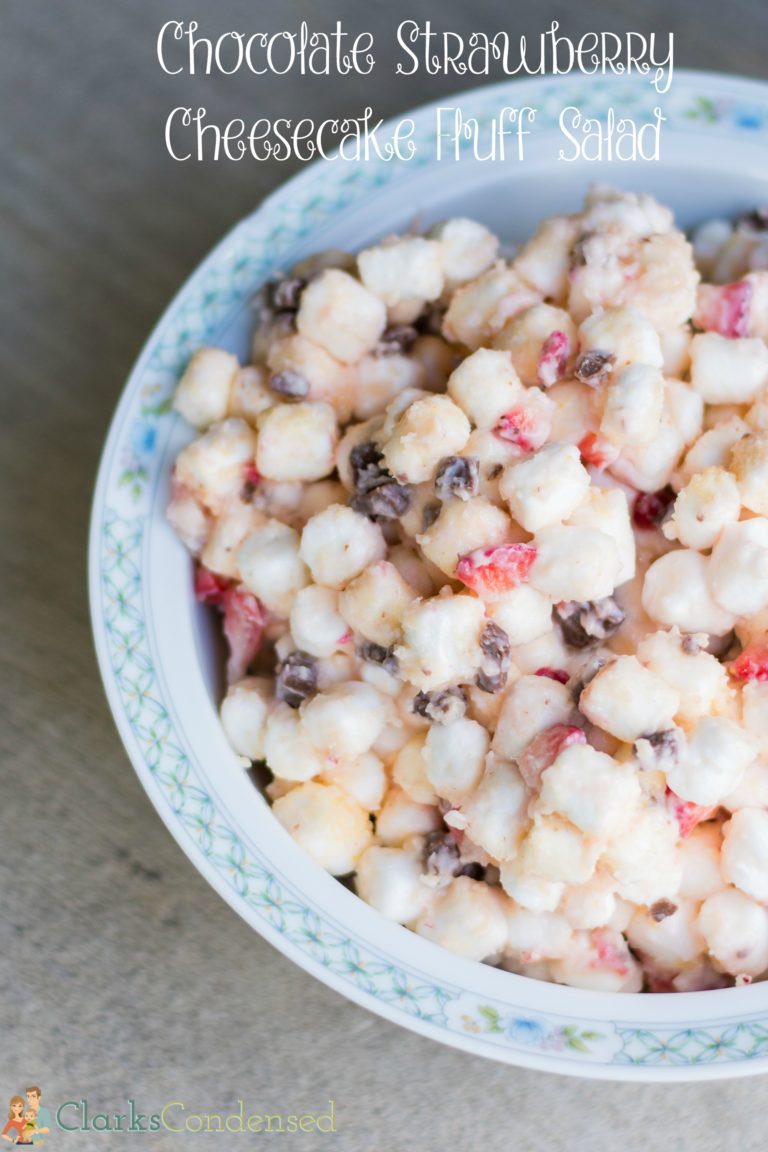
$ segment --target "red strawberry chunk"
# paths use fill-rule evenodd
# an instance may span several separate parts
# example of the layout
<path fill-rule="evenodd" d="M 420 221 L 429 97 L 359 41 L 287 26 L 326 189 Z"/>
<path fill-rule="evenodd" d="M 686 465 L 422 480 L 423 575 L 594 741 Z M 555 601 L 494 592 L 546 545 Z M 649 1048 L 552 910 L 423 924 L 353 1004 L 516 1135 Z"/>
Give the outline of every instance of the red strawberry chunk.
<path fill-rule="evenodd" d="M 255 487 L 261 482 L 262 477 L 252 460 L 244 465 L 243 470 L 243 482 Z"/>
<path fill-rule="evenodd" d="M 706 331 L 715 332 L 730 338 L 746 337 L 749 333 L 749 320 L 754 290 L 751 281 L 743 280 L 720 286 L 712 285 L 702 285 L 698 290 L 696 311 L 693 319 L 696 326 Z"/>
<path fill-rule="evenodd" d="M 196 599 L 201 603 L 219 607 L 223 606 L 225 596 L 231 585 L 230 580 L 213 572 L 201 564 L 196 567 L 194 586 Z"/>
<path fill-rule="evenodd" d="M 578 444 L 582 462 L 586 465 L 591 465 L 601 471 L 613 464 L 619 456 L 619 449 L 594 431 L 586 434 Z"/>
<path fill-rule="evenodd" d="M 595 957 L 590 966 L 596 968 L 605 968 L 615 972 L 620 975 L 626 975 L 629 970 L 628 962 L 629 954 L 626 944 L 621 948 L 613 937 L 604 930 L 597 930 L 592 933 L 592 941 Z"/>
<path fill-rule="evenodd" d="M 531 742 L 518 759 L 518 766 L 525 783 L 532 789 L 538 789 L 542 773 L 551 766 L 563 750 L 575 744 L 587 744 L 586 735 L 582 729 L 572 725 L 556 724 L 538 734 Z"/>
<path fill-rule="evenodd" d="M 526 579 L 537 553 L 537 549 L 532 545 L 521 543 L 514 543 L 477 549 L 460 557 L 456 567 L 456 575 L 459 580 L 484 599 L 494 599 L 521 585 Z"/>
<path fill-rule="evenodd" d="M 735 678 L 741 680 L 751 680 L 763 682 L 768 681 L 768 639 L 750 642 L 729 666 L 729 673 Z"/>
<path fill-rule="evenodd" d="M 702 806 L 689 801 L 685 801 L 675 793 L 667 787 L 666 792 L 666 802 L 668 810 L 673 814 L 678 823 L 681 837 L 686 838 L 698 824 L 707 820 L 716 812 L 718 806 Z"/>
<path fill-rule="evenodd" d="M 554 680 L 562 684 L 566 684 L 570 678 L 570 674 L 564 669 L 557 669 L 549 667 L 540 667 L 535 673 L 536 676 L 546 677 Z"/>
<path fill-rule="evenodd" d="M 639 493 L 634 501 L 632 512 L 632 519 L 638 529 L 651 530 L 659 527 L 667 511 L 676 499 L 676 494 L 673 488 L 669 485 L 653 493 Z"/>
<path fill-rule="evenodd" d="M 547 423 L 541 419 L 533 409 L 520 406 L 509 411 L 501 416 L 494 429 L 495 435 L 505 442 L 515 445 L 525 452 L 532 452 L 537 450 L 545 443 L 549 430 Z"/>
<path fill-rule="evenodd" d="M 227 681 L 232 683 L 242 678 L 260 649 L 266 622 L 266 612 L 260 601 L 241 586 L 232 586 L 225 593 L 223 599 L 223 610 L 224 614 L 223 631 L 228 644 L 230 653 L 227 665 Z"/>
<path fill-rule="evenodd" d="M 566 333 L 556 330 L 547 337 L 543 344 L 537 368 L 537 375 L 539 383 L 545 388 L 550 387 L 565 375 L 567 362 L 570 351 L 570 341 Z"/>

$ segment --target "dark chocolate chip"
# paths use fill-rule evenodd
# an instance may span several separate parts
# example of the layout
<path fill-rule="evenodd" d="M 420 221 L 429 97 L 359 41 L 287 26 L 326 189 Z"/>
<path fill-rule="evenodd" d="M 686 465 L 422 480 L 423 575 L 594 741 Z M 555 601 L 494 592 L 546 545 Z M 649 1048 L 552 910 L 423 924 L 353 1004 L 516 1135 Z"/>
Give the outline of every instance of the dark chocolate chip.
<path fill-rule="evenodd" d="M 580 382 L 594 386 L 600 384 L 609 375 L 616 358 L 611 354 L 595 351 L 589 351 L 578 356 L 575 367 L 575 376 Z"/>
<path fill-rule="evenodd" d="M 300 277 L 287 277 L 281 280 L 272 282 L 267 286 L 267 301 L 270 307 L 276 312 L 296 312 L 299 306 L 301 294 L 306 285 L 306 281 Z"/>
<path fill-rule="evenodd" d="M 442 325 L 446 310 L 446 306 L 436 303 L 428 303 L 417 318 L 414 325 L 418 332 L 422 334 L 433 335 L 442 335 Z"/>
<path fill-rule="evenodd" d="M 297 708 L 307 699 L 315 695 L 317 691 L 317 664 L 314 657 L 302 651 L 294 651 L 287 656 L 278 668 L 275 691 L 277 698 L 283 701 L 292 708 Z"/>
<path fill-rule="evenodd" d="M 625 620 L 625 614 L 612 596 L 608 596 L 598 601 L 581 603 L 569 601 L 562 602 L 555 606 L 554 612 L 560 626 L 564 640 L 570 647 L 583 648 L 601 642 L 615 634 Z"/>
<path fill-rule="evenodd" d="M 418 338 L 419 334 L 416 328 L 411 325 L 391 325 L 386 328 L 375 351 L 380 355 L 403 354 L 410 351 Z"/>
<path fill-rule="evenodd" d="M 462 863 L 458 845 L 451 832 L 433 832 L 427 836 L 424 851 L 424 868 L 426 875 L 437 878 L 439 886 L 444 886 L 457 876 L 467 876 L 475 880 L 483 880 L 486 870 L 477 862 Z"/>
<path fill-rule="evenodd" d="M 309 392 L 309 383 L 302 375 L 287 369 L 269 376 L 269 389 L 283 399 L 289 401 L 299 401 L 305 399 Z"/>
<path fill-rule="evenodd" d="M 382 484 L 354 497 L 350 506 L 356 511 L 374 520 L 391 520 L 396 519 L 408 512 L 412 499 L 412 492 L 409 486 L 399 484 L 394 480 L 390 480 Z"/>
<path fill-rule="evenodd" d="M 398 662 L 394 652 L 394 646 L 387 647 L 371 642 L 366 642 L 358 648 L 358 654 L 362 660 L 380 665 L 391 675 L 396 675 L 398 671 Z"/>
<path fill-rule="evenodd" d="M 634 746 L 634 751 L 639 758 L 643 767 L 668 771 L 680 762 L 683 749 L 683 740 L 680 730 L 676 728 L 671 728 L 644 736 Z M 638 747 L 642 742 L 646 742 L 650 747 L 650 755 L 644 755 L 643 750 Z"/>
<path fill-rule="evenodd" d="M 426 504 L 422 511 L 422 521 L 423 531 L 425 532 L 437 521 L 442 509 L 441 502 L 435 501 Z"/>
<path fill-rule="evenodd" d="M 479 490 L 479 458 L 472 456 L 449 456 L 444 458 L 439 462 L 434 484 L 436 493 L 443 499 L 453 496 L 457 496 L 465 500 L 475 496 Z"/>
<path fill-rule="evenodd" d="M 768 231 L 768 208 L 757 208 L 743 213 L 737 217 L 735 224 L 736 230 L 743 232 L 755 232 L 760 233 Z"/>
<path fill-rule="evenodd" d="M 656 901 L 650 906 L 649 911 L 651 916 L 655 921 L 659 922 L 674 914 L 677 910 L 677 905 L 667 899 L 661 899 Z"/>
<path fill-rule="evenodd" d="M 349 461 L 355 491 L 359 494 L 366 493 L 391 479 L 391 475 L 382 464 L 383 454 L 380 448 L 372 441 L 367 441 L 355 445 L 350 452 Z"/>
<path fill-rule="evenodd" d="M 505 686 L 509 673 L 511 644 L 507 633 L 492 620 L 485 625 L 480 638 L 480 646 L 483 658 L 476 680 L 477 687 L 488 693 L 497 693 Z"/>
<path fill-rule="evenodd" d="M 467 694 L 464 688 L 457 686 L 452 686 L 447 688 L 430 692 L 421 691 L 413 698 L 413 712 L 431 721 L 443 724 L 449 724 L 465 716 L 467 705 Z"/>

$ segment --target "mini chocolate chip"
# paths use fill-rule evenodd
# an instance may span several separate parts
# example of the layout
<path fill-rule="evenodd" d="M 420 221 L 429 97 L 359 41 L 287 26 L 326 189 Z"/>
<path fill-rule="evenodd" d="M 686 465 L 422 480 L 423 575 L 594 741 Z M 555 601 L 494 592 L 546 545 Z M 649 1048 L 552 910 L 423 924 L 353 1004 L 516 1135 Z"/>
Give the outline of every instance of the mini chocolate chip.
<path fill-rule="evenodd" d="M 405 514 L 409 509 L 412 499 L 412 493 L 410 487 L 398 483 L 394 480 L 390 480 L 353 498 L 350 505 L 354 510 L 374 520 L 393 520 Z"/>
<path fill-rule="evenodd" d="M 609 596 L 597 601 L 580 603 L 566 600 L 555 606 L 554 613 L 559 623 L 565 641 L 570 647 L 583 648 L 602 641 L 615 634 L 625 620 L 625 614 L 613 597 Z"/>
<path fill-rule="evenodd" d="M 482 880 L 485 875 L 485 868 L 477 862 L 462 863 L 459 848 L 451 832 L 432 832 L 427 837 L 424 849 L 424 869 L 427 876 L 434 878 L 436 887 L 442 887 L 458 876 L 467 876 L 475 880 Z"/>
<path fill-rule="evenodd" d="M 418 333 L 430 335 L 442 335 L 442 325 L 446 310 L 445 306 L 435 303 L 428 303 L 417 318 L 414 325 Z"/>
<path fill-rule="evenodd" d="M 302 375 L 287 369 L 269 376 L 269 388 L 283 399 L 289 401 L 301 401 L 309 394 L 309 383 Z"/>
<path fill-rule="evenodd" d="M 488 480 L 493 480 L 498 478 L 503 471 L 503 465 L 500 463 L 495 463 L 489 467 L 486 474 Z"/>
<path fill-rule="evenodd" d="M 380 448 L 372 441 L 367 441 L 355 445 L 350 452 L 349 463 L 355 490 L 358 494 L 365 493 L 391 479 L 391 475 L 382 464 L 383 454 Z"/>
<path fill-rule="evenodd" d="M 595 351 L 589 351 L 578 356 L 575 367 L 575 376 L 580 382 L 594 386 L 601 383 L 609 375 L 616 358 L 611 354 Z"/>
<path fill-rule="evenodd" d="M 742 213 L 737 218 L 735 224 L 736 230 L 743 232 L 763 232 L 768 231 L 768 209 L 764 208 L 758 208 Z"/>
<path fill-rule="evenodd" d="M 418 338 L 419 334 L 416 328 L 411 325 L 391 325 L 386 328 L 376 348 L 376 353 L 380 355 L 403 354 L 410 351 Z"/>
<path fill-rule="evenodd" d="M 474 456 L 449 456 L 444 458 L 439 462 L 434 484 L 436 493 L 443 499 L 453 496 L 466 500 L 476 495 L 479 490 L 479 459 Z"/>
<path fill-rule="evenodd" d="M 398 671 L 398 661 L 394 653 L 394 646 L 387 647 L 371 642 L 365 642 L 358 649 L 358 654 L 362 660 L 380 665 L 391 675 L 396 675 Z"/>
<path fill-rule="evenodd" d="M 649 909 L 650 914 L 655 921 L 659 922 L 674 914 L 677 910 L 677 905 L 667 899 L 661 899 L 654 902 Z"/>
<path fill-rule="evenodd" d="M 280 665 L 277 673 L 275 691 L 276 697 L 295 709 L 299 707 L 303 701 L 315 695 L 317 691 L 317 664 L 315 658 L 306 652 L 296 650 L 290 653 Z"/>
<path fill-rule="evenodd" d="M 679 729 L 672 728 L 650 734 L 635 742 L 633 748 L 642 768 L 646 770 L 660 770 L 668 771 L 679 763 L 683 749 L 683 738 Z"/>
<path fill-rule="evenodd" d="M 270 307 L 276 312 L 294 312 L 298 310 L 301 294 L 306 285 L 306 281 L 300 277 L 287 277 L 281 280 L 272 282 L 267 286 L 267 300 Z"/>
<path fill-rule="evenodd" d="M 426 532 L 437 520 L 442 510 L 441 502 L 435 501 L 426 504 L 423 508 L 422 513 L 422 521 L 423 531 Z"/>
<path fill-rule="evenodd" d="M 467 705 L 467 694 L 464 688 L 457 686 L 452 686 L 447 688 L 430 692 L 419 691 L 414 698 L 412 706 L 415 713 L 431 721 L 443 724 L 449 724 L 465 716 Z"/>
<path fill-rule="evenodd" d="M 495 694 L 505 686 L 509 672 L 511 644 L 507 633 L 492 620 L 485 625 L 480 637 L 480 646 L 483 657 L 482 663 L 476 678 L 477 687 L 486 692 Z"/>

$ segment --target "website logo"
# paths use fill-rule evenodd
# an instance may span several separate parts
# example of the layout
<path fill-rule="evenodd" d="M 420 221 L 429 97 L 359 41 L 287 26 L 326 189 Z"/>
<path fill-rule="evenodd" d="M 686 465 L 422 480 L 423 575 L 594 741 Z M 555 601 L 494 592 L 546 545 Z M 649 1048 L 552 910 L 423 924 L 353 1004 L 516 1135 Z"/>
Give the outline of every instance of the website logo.
<path fill-rule="evenodd" d="M 7 1121 L 1 1133 L 3 1139 L 19 1146 L 41 1145 L 51 1130 L 51 1114 L 49 1109 L 41 1103 L 42 1091 L 40 1087 L 33 1085 L 26 1088 L 23 1095 L 15 1094 L 10 1098 Z"/>

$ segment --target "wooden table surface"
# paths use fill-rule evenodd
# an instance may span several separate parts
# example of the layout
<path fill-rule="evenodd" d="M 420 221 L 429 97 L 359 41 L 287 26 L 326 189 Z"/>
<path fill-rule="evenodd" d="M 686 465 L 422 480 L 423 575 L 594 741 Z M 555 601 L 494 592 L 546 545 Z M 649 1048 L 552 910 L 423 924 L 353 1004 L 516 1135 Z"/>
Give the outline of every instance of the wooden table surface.
<path fill-rule="evenodd" d="M 672 1088 L 579 1082 L 494 1065 L 430 1043 L 373 1017 L 299 971 L 249 929 L 206 884 L 162 826 L 126 759 L 106 705 L 92 649 L 86 592 L 86 541 L 90 500 L 100 448 L 127 371 L 163 305 L 216 239 L 295 167 L 276 164 L 174 164 L 162 147 L 163 120 L 173 105 L 204 103 L 218 120 L 265 108 L 330 116 L 373 104 L 378 114 L 391 114 L 458 88 L 450 78 L 394 79 L 384 51 L 373 77 L 336 80 L 165 77 L 155 59 L 155 37 L 165 19 L 197 17 L 203 31 L 292 28 L 320 11 L 307 0 L 3 0 L 0 16 L 0 433 L 2 576 L 0 599 L 0 736 L 3 794 L 0 810 L 0 1101 L 31 1082 L 43 1085 L 45 1103 L 87 1097 L 93 1110 L 123 1111 L 130 1096 L 147 1112 L 172 1099 L 211 1110 L 226 1109 L 241 1096 L 257 1111 L 318 1110 L 333 1097 L 339 1129 L 335 1136 L 294 1136 L 297 1146 L 359 1151 L 460 1149 L 725 1150 L 762 1147 L 768 1079 Z M 411 15 L 459 31 L 501 28 L 532 34 L 557 17 L 565 30 L 675 30 L 676 64 L 767 76 L 768 8 L 761 0 L 584 3 L 577 11 L 559 0 L 544 9 L 535 1 L 400 0 L 374 7 L 350 0 L 335 0 L 323 14 L 390 40 L 397 21 Z M 71 1137 L 73 1148 L 104 1147 L 103 1137 Z M 151 1147 L 179 1148 L 173 1135 L 160 1134 Z"/>

